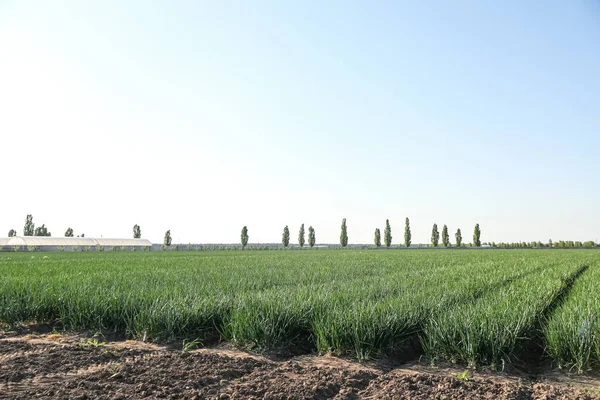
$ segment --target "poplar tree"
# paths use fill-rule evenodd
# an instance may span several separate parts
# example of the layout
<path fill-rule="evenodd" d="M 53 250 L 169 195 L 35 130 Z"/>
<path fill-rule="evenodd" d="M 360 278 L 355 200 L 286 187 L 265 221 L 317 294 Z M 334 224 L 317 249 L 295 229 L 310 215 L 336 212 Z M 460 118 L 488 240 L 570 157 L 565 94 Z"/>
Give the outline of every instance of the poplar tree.
<path fill-rule="evenodd" d="M 473 239 L 474 246 L 479 247 L 481 246 L 481 242 L 480 239 L 481 233 L 480 228 L 478 222 L 475 226 L 474 230 Z"/>
<path fill-rule="evenodd" d="M 308 231 L 308 242 L 310 247 L 312 248 L 315 244 L 315 231 L 313 227 L 311 226 L 309 226 Z"/>
<path fill-rule="evenodd" d="M 35 228 L 34 236 L 51 236 L 51 234 L 47 229 L 45 226 L 45 224 L 42 224 L 42 226 Z"/>
<path fill-rule="evenodd" d="M 26 221 L 24 226 L 23 235 L 24 236 L 34 236 L 35 230 L 35 226 L 32 219 L 32 215 L 28 214 L 26 217 Z"/>
<path fill-rule="evenodd" d="M 290 238 L 290 235 L 288 226 L 286 225 L 283 231 L 282 238 L 282 243 L 284 247 L 288 247 Z"/>
<path fill-rule="evenodd" d="M 442 242 L 445 247 L 449 247 L 450 246 L 450 242 L 447 225 L 444 225 L 442 231 Z"/>
<path fill-rule="evenodd" d="M 248 232 L 247 226 L 244 226 L 241 231 L 241 241 L 242 247 L 244 250 L 247 245 L 249 237 Z"/>
<path fill-rule="evenodd" d="M 298 242 L 301 248 L 304 246 L 305 242 L 305 233 L 304 224 L 301 224 L 299 231 L 298 240 Z"/>
<path fill-rule="evenodd" d="M 462 243 L 462 236 L 460 228 L 458 228 L 456 233 L 455 235 L 456 243 L 456 247 L 461 247 Z"/>
<path fill-rule="evenodd" d="M 389 247 L 391 246 L 392 238 L 391 231 L 391 227 L 389 223 L 389 219 L 386 219 L 386 226 L 384 232 L 384 240 L 386 247 L 390 248 Z"/>
<path fill-rule="evenodd" d="M 432 243 L 433 247 L 437 247 L 439 243 L 439 234 L 437 226 L 437 224 L 433 224 L 431 239 L 431 245 Z"/>
<path fill-rule="evenodd" d="M 376 228 L 375 231 L 374 238 L 374 242 L 377 248 L 379 248 L 381 245 L 381 236 L 379 228 Z"/>
<path fill-rule="evenodd" d="M 405 226 L 404 239 L 405 245 L 407 248 L 410 247 L 411 243 L 411 234 L 409 218 L 407 217 L 405 221 Z"/>
<path fill-rule="evenodd" d="M 346 219 L 345 217 L 342 221 L 340 238 L 340 242 L 341 246 L 345 248 L 347 246 L 348 242 L 347 227 L 346 223 Z"/>
<path fill-rule="evenodd" d="M 137 239 L 141 238 L 141 231 L 140 226 L 136 224 L 133 228 L 133 238 Z"/>
<path fill-rule="evenodd" d="M 164 245 L 167 246 L 171 246 L 172 240 L 170 230 L 167 230 L 165 234 L 164 241 Z"/>

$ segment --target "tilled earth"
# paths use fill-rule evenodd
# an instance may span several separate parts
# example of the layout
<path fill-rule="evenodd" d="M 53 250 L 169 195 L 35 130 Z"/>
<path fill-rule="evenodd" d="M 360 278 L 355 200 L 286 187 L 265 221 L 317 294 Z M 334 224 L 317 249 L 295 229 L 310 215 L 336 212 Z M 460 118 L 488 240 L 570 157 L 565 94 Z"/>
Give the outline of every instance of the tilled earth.
<path fill-rule="evenodd" d="M 5 399 L 203 399 L 470 399 L 600 399 L 600 388 L 594 380 L 571 380 L 563 374 L 559 378 L 537 377 L 533 379 L 497 374 L 475 373 L 466 379 L 457 377 L 461 369 L 425 367 L 417 363 L 410 366 L 394 367 L 375 364 L 361 364 L 333 357 L 299 356 L 280 361 L 225 348 L 203 349 L 184 352 L 176 349 L 129 341 L 103 343 L 80 337 L 54 334 L 46 335 L 0 335 L 0 398 Z"/>

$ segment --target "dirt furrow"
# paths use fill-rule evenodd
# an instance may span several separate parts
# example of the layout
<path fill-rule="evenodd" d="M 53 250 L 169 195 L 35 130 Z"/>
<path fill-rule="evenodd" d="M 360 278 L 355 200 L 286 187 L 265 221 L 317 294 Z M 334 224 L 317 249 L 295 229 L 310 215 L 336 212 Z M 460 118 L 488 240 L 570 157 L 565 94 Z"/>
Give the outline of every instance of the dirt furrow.
<path fill-rule="evenodd" d="M 93 346 L 88 345 L 78 337 L 62 337 L 59 344 L 42 337 L 22 337 L 6 341 L 0 340 L 0 352 L 4 361 L 0 362 L 0 399 L 32 399 L 36 398 L 63 399 L 79 398 L 116 399 L 150 398 L 245 399 L 392 399 L 399 398 L 422 399 L 436 398 L 455 399 L 469 398 L 474 399 L 600 399 L 600 380 L 591 379 L 585 384 L 573 384 L 541 379 L 535 382 L 522 377 L 480 372 L 465 373 L 453 366 L 433 368 L 416 362 L 400 368 L 390 362 L 375 362 L 364 364 L 329 356 L 299 356 L 280 361 L 227 348 L 202 349 L 185 352 L 162 346 L 136 342 L 116 342 Z"/>

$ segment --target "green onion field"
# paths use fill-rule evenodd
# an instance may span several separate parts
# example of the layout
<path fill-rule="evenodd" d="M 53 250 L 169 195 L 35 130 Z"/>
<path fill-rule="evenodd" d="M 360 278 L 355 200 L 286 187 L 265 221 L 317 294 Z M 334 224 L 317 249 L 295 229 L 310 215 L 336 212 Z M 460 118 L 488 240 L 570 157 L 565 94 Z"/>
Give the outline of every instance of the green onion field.
<path fill-rule="evenodd" d="M 600 361 L 600 251 L 590 250 L 418 250 L 411 251 L 308 250 L 300 251 L 36 253 L 0 253 L 0 323 L 10 326 L 25 324 L 48 324 L 58 329 L 115 332 L 131 338 L 155 341 L 198 340 L 208 345 L 222 339 L 243 348 L 259 351 L 281 350 L 349 355 L 362 360 L 413 351 L 416 345 L 431 360 L 458 362 L 470 366 L 490 366 L 499 370 L 504 364 L 525 359 L 532 348 L 548 357 L 558 366 L 586 371 Z"/>

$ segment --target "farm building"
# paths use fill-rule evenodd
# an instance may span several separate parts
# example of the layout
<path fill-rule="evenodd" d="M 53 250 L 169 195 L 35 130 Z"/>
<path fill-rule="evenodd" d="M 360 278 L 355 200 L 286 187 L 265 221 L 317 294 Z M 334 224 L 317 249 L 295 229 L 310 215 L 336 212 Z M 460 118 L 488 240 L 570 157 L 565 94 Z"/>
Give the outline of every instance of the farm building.
<path fill-rule="evenodd" d="M 52 251 L 105 250 L 111 249 L 120 250 L 137 250 L 150 249 L 152 246 L 151 242 L 145 239 L 121 239 L 76 237 L 55 237 L 33 236 L 17 236 L 9 238 L 0 238 L 0 251 Z"/>

